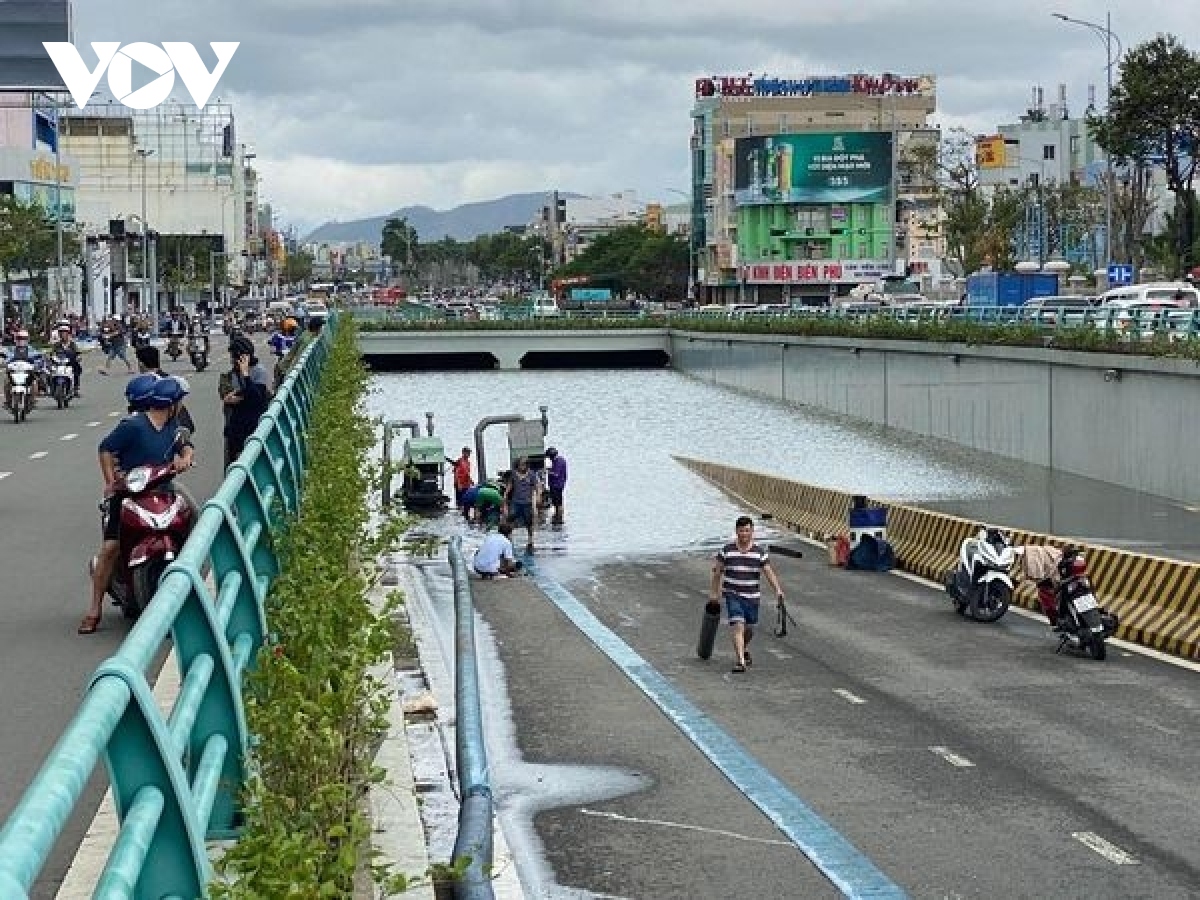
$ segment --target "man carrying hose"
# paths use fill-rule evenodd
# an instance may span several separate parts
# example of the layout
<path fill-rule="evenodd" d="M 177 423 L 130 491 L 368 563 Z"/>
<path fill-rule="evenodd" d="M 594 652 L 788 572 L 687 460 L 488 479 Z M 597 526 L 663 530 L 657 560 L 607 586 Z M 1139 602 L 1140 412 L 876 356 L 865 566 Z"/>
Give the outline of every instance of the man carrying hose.
<path fill-rule="evenodd" d="M 741 516 L 735 522 L 736 540 L 724 545 L 715 558 L 711 588 L 712 601 L 724 598 L 735 654 L 734 673 L 744 673 L 752 662 L 748 647 L 753 637 L 753 627 L 758 623 L 761 595 L 760 578 L 765 574 L 779 601 L 783 601 L 785 595 L 775 572 L 770 563 L 766 548 L 754 542 L 753 521 L 749 516 Z"/>

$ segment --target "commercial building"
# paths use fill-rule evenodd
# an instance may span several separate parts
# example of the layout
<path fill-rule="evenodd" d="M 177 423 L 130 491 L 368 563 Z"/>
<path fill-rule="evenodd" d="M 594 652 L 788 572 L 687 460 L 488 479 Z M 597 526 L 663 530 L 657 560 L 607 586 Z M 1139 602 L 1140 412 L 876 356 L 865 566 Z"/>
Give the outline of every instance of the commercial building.
<path fill-rule="evenodd" d="M 96 100 L 84 108 L 63 112 L 62 147 L 77 163 L 79 192 L 76 215 L 84 234 L 108 235 L 115 220 L 127 234 L 140 234 L 143 228 L 159 235 L 207 240 L 212 270 L 222 258 L 231 285 L 242 286 L 252 272 L 248 259 L 252 241 L 259 238 L 257 214 L 258 179 L 248 162 L 253 156 L 237 141 L 232 106 L 215 100 L 202 109 L 172 100 L 148 111 L 134 110 L 115 102 Z M 149 290 L 145 285 L 131 285 L 131 293 Z"/>
<path fill-rule="evenodd" d="M 1056 102 L 1046 105 L 1043 87 L 1034 85 L 1028 110 L 1014 123 L 1000 125 L 994 133 L 976 138 L 976 157 L 980 185 L 986 189 L 1029 190 L 1025 214 L 1017 235 L 1017 255 L 1028 260 L 1062 259 L 1094 269 L 1104 266 L 1104 210 L 1098 205 L 1087 215 L 1068 222 L 1055 221 L 1040 204 L 1039 188 L 1080 184 L 1104 191 L 1107 162 L 1105 154 L 1093 138 L 1086 114 L 1095 111 L 1095 87 L 1088 87 L 1088 104 L 1083 115 L 1071 116 L 1066 84 L 1059 84 Z M 1156 206 L 1143 231 L 1159 234 L 1165 226 L 1165 218 L 1173 203 L 1161 165 L 1151 170 L 1151 190 Z M 1119 166 L 1115 174 L 1118 191 L 1124 175 Z"/>
<path fill-rule="evenodd" d="M 694 294 L 699 303 L 823 303 L 848 294 L 855 285 L 907 268 L 911 215 L 934 207 L 932 171 L 920 149 L 936 147 L 939 135 L 927 122 L 937 105 L 934 77 L 884 74 L 785 79 L 749 76 L 715 76 L 696 79 L 692 145 L 693 190 L 691 236 Z"/>

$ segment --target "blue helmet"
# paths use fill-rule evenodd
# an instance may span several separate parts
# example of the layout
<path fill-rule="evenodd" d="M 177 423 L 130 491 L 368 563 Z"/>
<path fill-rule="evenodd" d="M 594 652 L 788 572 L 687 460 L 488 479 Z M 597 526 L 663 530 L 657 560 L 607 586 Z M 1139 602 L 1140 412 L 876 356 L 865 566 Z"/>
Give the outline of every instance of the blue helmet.
<path fill-rule="evenodd" d="M 158 382 L 164 380 L 154 373 L 148 373 L 137 376 L 130 380 L 125 389 L 125 395 L 131 411 L 140 411 L 150 408 L 154 390 Z"/>
<path fill-rule="evenodd" d="M 168 376 L 157 379 L 150 391 L 149 404 L 150 408 L 164 409 L 182 401 L 188 394 L 187 384 L 177 377 Z"/>

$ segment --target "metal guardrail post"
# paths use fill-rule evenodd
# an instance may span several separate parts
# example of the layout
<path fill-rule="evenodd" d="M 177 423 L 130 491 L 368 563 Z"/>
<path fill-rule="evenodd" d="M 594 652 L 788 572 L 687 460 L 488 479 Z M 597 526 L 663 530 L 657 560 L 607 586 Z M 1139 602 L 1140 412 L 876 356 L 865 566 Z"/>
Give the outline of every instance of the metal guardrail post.
<path fill-rule="evenodd" d="M 459 828 L 452 856 L 452 865 L 466 865 L 461 879 L 455 883 L 455 896 L 461 900 L 492 900 L 491 870 L 493 861 L 493 799 L 488 778 L 488 768 L 482 720 L 474 630 L 474 609 L 466 566 L 461 547 L 461 537 L 455 536 L 449 545 L 449 557 L 453 573 L 456 629 L 455 658 L 456 764 L 462 799 L 459 817 Z"/>

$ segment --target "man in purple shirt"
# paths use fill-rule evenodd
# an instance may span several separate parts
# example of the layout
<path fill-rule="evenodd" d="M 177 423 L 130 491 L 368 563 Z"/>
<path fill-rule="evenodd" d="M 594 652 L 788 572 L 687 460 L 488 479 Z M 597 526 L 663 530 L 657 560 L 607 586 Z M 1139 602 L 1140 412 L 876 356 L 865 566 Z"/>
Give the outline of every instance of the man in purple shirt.
<path fill-rule="evenodd" d="M 567 461 L 553 446 L 546 450 L 546 457 L 550 462 L 548 473 L 547 485 L 549 494 L 554 511 L 551 523 L 557 525 L 563 525 L 563 496 L 568 476 Z"/>

